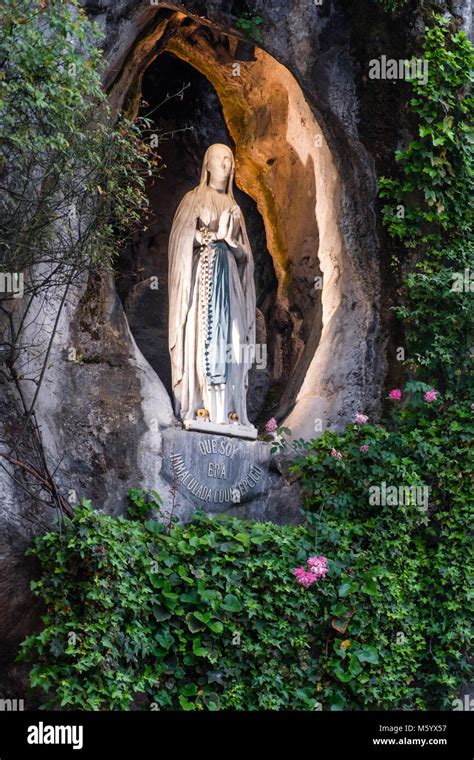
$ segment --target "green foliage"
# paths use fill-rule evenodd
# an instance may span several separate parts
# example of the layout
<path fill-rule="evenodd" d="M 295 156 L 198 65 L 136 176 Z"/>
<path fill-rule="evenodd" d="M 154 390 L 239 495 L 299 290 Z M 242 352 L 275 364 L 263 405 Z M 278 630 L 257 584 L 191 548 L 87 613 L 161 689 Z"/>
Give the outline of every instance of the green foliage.
<path fill-rule="evenodd" d="M 130 504 L 128 511 L 131 518 L 142 520 L 148 517 L 153 509 L 160 511 L 163 504 L 163 500 L 159 494 L 153 490 L 147 491 L 149 490 L 137 489 L 137 488 L 128 490 L 128 497 Z"/>
<path fill-rule="evenodd" d="M 346 636 L 351 642 L 344 657 L 335 644 L 335 653 L 328 667 L 346 686 L 341 693 L 341 706 L 390 709 L 449 709 L 458 689 L 471 673 L 468 657 L 470 646 L 469 613 L 469 568 L 472 563 L 472 536 L 470 529 L 472 462 L 469 446 L 474 430 L 469 404 L 424 403 L 419 384 L 413 384 L 413 401 L 394 417 L 394 425 L 389 429 L 369 424 L 348 426 L 344 434 L 329 432 L 307 445 L 307 455 L 296 462 L 292 470 L 302 476 L 310 522 L 316 526 L 318 553 L 336 556 L 341 565 L 352 568 L 352 578 L 338 590 L 346 612 L 341 609 L 340 626 L 348 615 Z M 353 642 L 362 640 L 376 651 L 381 667 L 368 676 L 346 666 Z M 361 598 L 361 589 L 370 594 L 369 604 Z M 339 460 L 329 454 L 333 448 L 343 455 Z M 399 487 L 421 489 L 408 492 L 398 492 Z M 385 482 L 386 497 L 379 499 Z M 340 670 L 333 663 L 339 656 Z M 398 491 L 386 491 L 394 486 Z"/>
<path fill-rule="evenodd" d="M 102 56 L 97 46 L 100 36 L 98 27 L 89 22 L 77 2 L 25 0 L 4 0 L 0 7 L 0 108 L 2 115 L 0 138 L 0 172 L 3 178 L 0 217 L 1 266 L 6 270 L 21 271 L 33 264 L 46 263 L 57 267 L 55 283 L 71 269 L 77 272 L 90 265 L 107 266 L 121 241 L 140 223 L 148 205 L 144 179 L 153 172 L 157 160 L 141 139 L 141 125 L 121 117 L 116 124 L 101 85 Z"/>
<path fill-rule="evenodd" d="M 33 551 L 44 568 L 40 579 L 33 583 L 33 590 L 47 605 L 43 631 L 28 638 L 22 648 L 22 659 L 34 660 L 30 683 L 48 693 L 48 704 L 74 709 L 127 709 L 138 694 L 146 709 L 275 709 L 312 707 L 316 698 L 320 664 L 311 654 L 323 614 L 318 599 L 320 588 L 302 589 L 291 573 L 292 568 L 306 559 L 313 546 L 304 528 L 245 522 L 229 518 L 208 518 L 198 513 L 191 524 L 175 526 L 169 535 L 163 533 L 163 524 L 152 520 L 143 524 L 100 514 L 85 501 L 60 532 L 37 538 Z"/>
<path fill-rule="evenodd" d="M 211 518 L 197 512 L 192 522 L 167 529 L 165 523 L 152 520 L 143 523 L 105 516 L 85 501 L 61 531 L 37 538 L 31 552 L 40 560 L 43 572 L 32 588 L 47 606 L 43 631 L 26 639 L 20 658 L 32 662 L 31 684 L 47 692 L 47 706 L 77 709 L 128 709 L 133 702 L 146 709 L 404 709 L 449 709 L 462 682 L 468 679 L 469 628 L 466 616 L 472 538 L 469 533 L 469 500 L 472 466 L 468 448 L 474 428 L 469 405 L 423 401 L 427 386 L 413 382 L 407 389 L 412 401 L 395 414 L 390 429 L 369 424 L 348 426 L 344 434 L 328 432 L 309 444 L 291 469 L 300 476 L 305 493 L 306 525 L 298 527 L 246 522 L 229 517 Z M 291 572 L 311 555 L 326 555 L 330 572 L 307 589 L 299 585 Z M 415 488 L 411 497 L 374 498 L 383 486 Z M 135 505 L 146 505 L 148 496 L 136 489 L 130 494 Z M 341 453 L 339 460 L 331 455 L 332 448 Z"/>
<path fill-rule="evenodd" d="M 405 320 L 410 361 L 417 363 L 420 378 L 437 377 L 444 387 L 451 383 L 461 387 L 467 383 L 470 353 L 474 332 L 474 313 L 470 282 L 466 288 L 456 288 L 456 284 L 468 269 L 467 280 L 474 269 L 474 245 L 472 235 L 473 136 L 471 123 L 473 102 L 470 86 L 473 64 L 473 48 L 464 32 L 453 33 L 447 20 L 436 16 L 434 25 L 428 29 L 421 57 L 428 62 L 428 77 L 426 83 L 416 78 L 410 81 L 414 96 L 410 101 L 411 108 L 418 120 L 418 138 L 395 154 L 401 169 L 401 179 L 381 178 L 380 183 L 380 196 L 388 201 L 383 209 L 384 222 L 391 236 L 400 241 L 406 253 L 411 250 L 417 262 L 415 270 L 406 278 L 404 303 L 395 311 Z"/>
<path fill-rule="evenodd" d="M 403 176 L 401 180 L 381 179 L 381 197 L 392 200 L 384 208 L 384 218 L 390 233 L 410 246 L 416 246 L 423 242 L 438 245 L 445 242 L 444 232 L 455 238 L 462 234 L 469 233 L 472 228 L 472 213 L 471 189 L 473 169 L 472 128 L 469 122 L 473 106 L 473 99 L 469 89 L 473 64 L 473 48 L 464 32 L 450 33 L 448 21 L 439 17 L 434 26 L 428 29 L 421 58 L 429 64 L 427 82 L 413 77 L 411 84 L 414 96 L 409 103 L 419 122 L 419 138 L 411 142 L 406 149 L 397 152 L 396 157 L 402 166 Z M 396 213 L 398 203 L 406 205 L 405 217 L 399 218 Z M 416 202 L 412 199 L 416 192 Z"/>
<path fill-rule="evenodd" d="M 474 242 L 470 240 L 453 243 L 437 258 L 426 258 L 418 264 L 416 270 L 408 275 L 405 282 L 405 298 L 403 304 L 394 310 L 404 320 L 409 358 L 419 377 L 437 377 L 441 387 L 457 389 L 463 394 L 472 382 L 472 362 L 471 349 L 474 339 Z"/>
<path fill-rule="evenodd" d="M 282 454 L 287 452 L 291 448 L 287 437 L 291 435 L 291 431 L 286 427 L 282 426 L 278 426 L 275 431 L 275 437 L 269 436 L 265 436 L 264 440 L 270 441 L 274 442 L 270 450 L 270 454 L 280 453 Z"/>
<path fill-rule="evenodd" d="M 263 39 L 262 33 L 260 27 L 264 21 L 263 17 L 251 14 L 250 12 L 243 15 L 237 22 L 236 26 L 244 35 L 257 42 L 262 43 Z"/>

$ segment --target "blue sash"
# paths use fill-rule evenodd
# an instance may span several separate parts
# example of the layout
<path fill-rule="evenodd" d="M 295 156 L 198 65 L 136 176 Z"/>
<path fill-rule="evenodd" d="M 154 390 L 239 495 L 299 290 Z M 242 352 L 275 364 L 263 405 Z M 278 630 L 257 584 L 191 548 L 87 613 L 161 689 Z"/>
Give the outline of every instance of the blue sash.
<path fill-rule="evenodd" d="M 227 355 L 231 340 L 230 299 L 229 268 L 227 245 L 224 241 L 216 241 L 210 245 L 214 252 L 210 278 L 210 284 L 208 308 L 207 333 L 205 344 L 205 373 L 209 384 L 226 384 L 228 376 L 228 363 L 232 357 Z"/>

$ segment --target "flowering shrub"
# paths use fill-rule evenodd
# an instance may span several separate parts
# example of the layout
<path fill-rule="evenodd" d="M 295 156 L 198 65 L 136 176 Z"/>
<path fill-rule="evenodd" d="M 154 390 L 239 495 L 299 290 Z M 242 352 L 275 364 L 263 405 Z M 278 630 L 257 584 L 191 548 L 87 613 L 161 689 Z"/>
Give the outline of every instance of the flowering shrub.
<path fill-rule="evenodd" d="M 315 527 L 317 549 L 347 569 L 349 579 L 338 588 L 339 606 L 333 609 L 336 619 L 331 624 L 340 636 L 332 641 L 325 663 L 320 700 L 324 709 L 450 709 L 461 684 L 469 679 L 470 636 L 467 619 L 471 536 L 469 524 L 472 465 L 469 448 L 474 429 L 470 404 L 443 402 L 435 390 L 427 390 L 424 384 L 411 382 L 404 389 L 406 404 L 393 413 L 391 425 L 349 425 L 342 435 L 330 431 L 306 445 L 306 452 L 291 468 L 300 475 L 305 492 L 308 524 Z M 362 672 L 360 660 L 351 656 L 362 640 L 379 666 Z M 413 496 L 427 493 L 427 499 L 405 498 L 407 492 Z"/>
<path fill-rule="evenodd" d="M 168 535 L 162 523 L 105 516 L 85 502 L 61 530 L 37 538 L 33 552 L 42 563 L 42 575 L 33 585 L 35 594 L 45 602 L 44 630 L 24 641 L 21 658 L 33 662 L 31 684 L 47 694 L 47 705 L 71 709 L 128 709 L 133 703 L 145 709 L 314 709 L 324 665 L 318 654 L 334 632 L 330 627 L 330 605 L 337 605 L 342 570 L 339 566 L 331 567 L 324 557 L 315 556 L 313 532 L 301 527 L 246 522 L 231 518 L 209 518 L 199 513 L 187 525 L 173 525 Z M 327 578 L 315 588 L 303 588 L 294 578 L 292 567 L 307 560 L 310 579 Z"/>
<path fill-rule="evenodd" d="M 343 435 L 330 432 L 305 445 L 305 452 L 293 466 L 304 486 L 306 524 L 300 527 L 253 523 L 230 518 L 209 518 L 197 512 L 192 523 L 170 526 L 151 520 L 138 522 L 103 515 L 85 503 L 59 532 L 37 538 L 33 552 L 42 564 L 42 575 L 32 586 L 46 606 L 43 630 L 24 641 L 21 658 L 32 662 L 31 685 L 47 692 L 47 705 L 75 709 L 126 709 L 133 705 L 149 709 L 314 709 L 317 703 L 324 709 L 449 709 L 468 673 L 469 632 L 465 616 L 470 547 L 469 524 L 470 483 L 469 446 L 473 431 L 471 405 L 426 402 L 424 385 L 411 384 L 403 395 L 412 402 L 398 411 L 392 427 L 349 425 Z M 384 484 L 429 488 L 428 504 L 370 499 L 371 490 Z"/>

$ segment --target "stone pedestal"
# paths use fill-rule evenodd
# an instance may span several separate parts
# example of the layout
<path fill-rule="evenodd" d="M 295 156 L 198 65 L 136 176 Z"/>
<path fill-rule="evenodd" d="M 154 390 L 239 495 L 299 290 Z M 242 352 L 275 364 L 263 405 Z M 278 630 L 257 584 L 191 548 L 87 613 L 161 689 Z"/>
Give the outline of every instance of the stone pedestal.
<path fill-rule="evenodd" d="M 234 437 L 251 440 L 256 440 L 257 436 L 257 429 L 253 426 L 245 426 L 238 423 L 220 424 L 198 420 L 185 420 L 183 423 L 184 430 L 201 432 L 210 435 L 214 434 Z"/>

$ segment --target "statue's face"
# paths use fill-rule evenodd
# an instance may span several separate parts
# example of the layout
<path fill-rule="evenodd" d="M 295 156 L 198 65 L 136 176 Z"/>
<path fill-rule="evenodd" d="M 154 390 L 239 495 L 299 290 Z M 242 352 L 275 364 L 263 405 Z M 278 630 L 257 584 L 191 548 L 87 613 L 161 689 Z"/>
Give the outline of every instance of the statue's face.
<path fill-rule="evenodd" d="M 207 164 L 207 169 L 212 180 L 222 181 L 228 179 L 232 169 L 232 157 L 228 149 L 224 146 L 217 145 L 209 153 Z"/>

